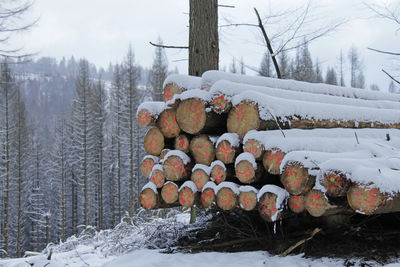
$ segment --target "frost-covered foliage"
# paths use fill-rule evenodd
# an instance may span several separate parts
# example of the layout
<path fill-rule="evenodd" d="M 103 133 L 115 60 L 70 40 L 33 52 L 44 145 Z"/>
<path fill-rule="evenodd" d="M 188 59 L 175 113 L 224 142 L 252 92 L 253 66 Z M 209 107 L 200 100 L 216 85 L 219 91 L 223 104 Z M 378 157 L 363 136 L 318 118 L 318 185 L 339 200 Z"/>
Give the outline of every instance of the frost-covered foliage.
<path fill-rule="evenodd" d="M 105 257 L 113 255 L 121 255 L 139 249 L 169 249 L 178 245 L 179 240 L 183 237 L 190 236 L 192 231 L 207 227 L 208 217 L 198 217 L 196 224 L 188 224 L 190 215 L 189 213 L 183 213 L 176 209 L 158 209 L 160 210 L 147 211 L 141 210 L 138 214 L 133 217 L 124 217 L 119 224 L 112 229 L 98 231 L 93 227 L 89 226 L 82 230 L 80 234 L 69 237 L 66 241 L 59 244 L 49 244 L 43 253 L 47 254 L 51 250 L 55 253 L 59 253 L 74 250 L 80 245 L 91 246 L 102 253 Z"/>

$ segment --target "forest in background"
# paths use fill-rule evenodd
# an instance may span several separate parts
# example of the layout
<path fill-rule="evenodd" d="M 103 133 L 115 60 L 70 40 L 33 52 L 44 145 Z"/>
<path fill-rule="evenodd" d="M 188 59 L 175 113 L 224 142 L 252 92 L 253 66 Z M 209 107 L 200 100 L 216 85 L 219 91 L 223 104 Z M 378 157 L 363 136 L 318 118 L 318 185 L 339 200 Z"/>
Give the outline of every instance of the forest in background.
<path fill-rule="evenodd" d="M 44 57 L 28 62 L 20 62 L 10 59 L 3 60 L 1 64 L 0 87 L 0 255 L 22 256 L 24 251 L 41 251 L 49 242 L 58 243 L 90 226 L 100 229 L 112 228 L 126 216 L 131 216 L 139 210 L 138 195 L 140 189 L 147 181 L 140 173 L 139 166 L 144 154 L 141 143 L 147 129 L 139 128 L 136 119 L 136 110 L 139 104 L 150 99 L 162 101 L 162 84 L 166 76 L 177 71 L 168 71 L 168 63 L 162 48 L 156 48 L 153 65 L 148 70 L 135 62 L 133 50 L 130 46 L 123 62 L 115 64 L 110 64 L 107 69 L 98 68 L 86 60 L 71 58 L 58 61 L 54 58 Z M 283 52 L 278 57 L 283 78 L 350 86 L 362 88 L 366 87 L 362 69 L 362 61 L 355 47 L 345 56 L 341 51 L 339 68 L 328 67 L 324 73 L 318 60 L 313 61 L 307 45 L 297 49 L 293 58 Z M 269 57 L 267 53 L 261 60 L 260 68 L 256 71 L 259 75 L 275 77 Z M 237 64 L 233 59 L 228 71 L 245 74 L 246 66 L 243 60 Z M 392 82 L 389 92 L 400 92 Z M 371 85 L 369 89 L 380 90 L 376 85 Z M 346 85 L 344 77 L 349 77 L 350 83 Z"/>

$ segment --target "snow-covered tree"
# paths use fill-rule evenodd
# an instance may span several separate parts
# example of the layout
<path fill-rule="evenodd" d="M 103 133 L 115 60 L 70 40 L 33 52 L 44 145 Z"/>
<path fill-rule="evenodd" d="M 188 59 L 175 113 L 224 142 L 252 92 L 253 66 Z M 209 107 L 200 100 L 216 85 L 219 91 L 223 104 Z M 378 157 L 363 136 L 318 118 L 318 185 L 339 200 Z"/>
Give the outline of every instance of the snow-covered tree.
<path fill-rule="evenodd" d="M 163 92 L 162 94 L 163 89 L 162 86 L 165 79 L 168 73 L 168 63 L 164 49 L 164 48 L 160 47 L 156 47 L 155 50 L 155 55 L 152 66 L 149 76 L 149 80 L 151 87 L 152 91 L 152 95 L 153 101 L 162 101 L 163 99 Z M 158 39 L 158 43 L 162 45 L 163 43 L 162 39 L 159 37 Z"/>

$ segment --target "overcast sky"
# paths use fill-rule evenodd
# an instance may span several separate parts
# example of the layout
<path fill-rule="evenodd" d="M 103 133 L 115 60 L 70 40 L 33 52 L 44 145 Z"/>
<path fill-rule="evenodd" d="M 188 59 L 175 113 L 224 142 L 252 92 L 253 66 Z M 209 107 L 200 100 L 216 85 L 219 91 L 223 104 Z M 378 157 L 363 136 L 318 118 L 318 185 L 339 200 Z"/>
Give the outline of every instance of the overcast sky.
<path fill-rule="evenodd" d="M 154 47 L 150 46 L 148 41 L 156 41 L 159 35 L 167 45 L 188 45 L 188 0 L 42 0 L 36 0 L 30 16 L 41 18 L 38 23 L 30 32 L 22 34 L 15 42 L 23 44 L 27 52 L 39 52 L 39 56 L 50 56 L 59 59 L 63 56 L 79 58 L 84 57 L 98 66 L 107 67 L 109 62 L 121 62 L 131 42 L 134 49 L 137 62 L 146 67 L 150 67 L 154 56 Z M 395 32 L 399 26 L 390 21 L 374 18 L 372 12 L 366 9 L 361 0 L 317 0 L 319 7 L 314 25 L 318 26 L 332 20 L 345 19 L 350 21 L 327 36 L 312 43 L 310 49 L 314 62 L 317 57 L 322 65 L 324 72 L 328 66 L 337 66 L 337 59 L 341 49 L 346 57 L 349 49 L 353 44 L 357 47 L 362 57 L 367 84 L 377 83 L 383 90 L 387 90 L 389 80 L 380 70 L 384 68 L 395 73 L 394 69 L 395 63 L 389 57 L 369 51 L 366 47 L 371 47 L 399 52 L 400 36 Z M 254 27 L 224 27 L 220 29 L 220 67 L 229 67 L 233 58 L 239 61 L 242 57 L 245 64 L 252 68 L 258 68 L 265 49 L 259 30 Z M 257 23 L 253 8 L 257 6 L 262 16 L 270 11 L 277 12 L 296 6 L 305 1 L 295 0 L 219 0 L 220 4 L 234 5 L 236 8 L 219 8 L 220 25 L 224 25 L 228 21 L 234 23 Z M 187 73 L 187 50 L 167 50 L 167 56 L 170 62 L 170 69 L 177 67 L 181 73 Z M 349 84 L 349 70 L 347 66 L 346 71 L 346 84 Z M 267 27 L 267 32 L 275 29 Z M 253 72 L 248 70 L 249 75 Z"/>

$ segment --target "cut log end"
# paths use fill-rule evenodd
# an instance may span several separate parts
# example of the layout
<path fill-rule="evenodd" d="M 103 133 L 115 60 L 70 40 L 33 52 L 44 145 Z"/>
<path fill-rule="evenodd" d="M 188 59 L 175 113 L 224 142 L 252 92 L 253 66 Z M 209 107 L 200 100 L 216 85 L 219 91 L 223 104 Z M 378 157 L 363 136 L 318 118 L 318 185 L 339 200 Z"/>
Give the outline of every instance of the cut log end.
<path fill-rule="evenodd" d="M 169 182 L 162 187 L 161 194 L 163 201 L 168 204 L 172 204 L 178 201 L 179 196 L 178 187 L 175 183 Z"/>
<path fill-rule="evenodd" d="M 194 98 L 190 98 L 192 99 L 187 99 L 182 101 L 179 105 L 177 111 L 176 118 L 181 129 L 187 133 L 192 134 L 197 134 L 205 127 L 206 121 L 206 115 L 205 106 L 204 102 L 200 99 Z"/>
<path fill-rule="evenodd" d="M 237 195 L 229 188 L 225 187 L 220 189 L 219 188 L 217 195 L 217 206 L 223 210 L 231 210 L 237 206 Z"/>
<path fill-rule="evenodd" d="M 263 165 L 266 171 L 271 174 L 275 175 L 279 175 L 280 173 L 280 169 L 281 163 L 286 154 L 287 153 L 285 153 L 278 149 L 272 149 L 274 150 L 269 150 L 264 153 L 263 160 Z"/>
<path fill-rule="evenodd" d="M 220 184 L 220 183 L 225 181 L 226 179 L 227 174 L 226 169 L 224 166 L 216 165 L 212 167 L 211 173 L 211 177 L 216 184 Z"/>
<path fill-rule="evenodd" d="M 298 195 L 300 196 L 290 196 L 288 203 L 289 209 L 293 212 L 298 214 L 304 212 L 305 208 L 305 199 L 303 195 Z"/>
<path fill-rule="evenodd" d="M 210 181 L 210 177 L 204 171 L 200 169 L 196 169 L 196 170 L 192 172 L 191 177 L 191 179 L 195 184 L 198 190 L 199 191 L 201 192 L 205 184 Z"/>
<path fill-rule="evenodd" d="M 232 107 L 231 102 L 227 100 L 226 96 L 223 94 L 218 94 L 213 97 L 211 105 L 212 105 L 214 112 L 218 113 L 216 114 L 228 113 Z"/>
<path fill-rule="evenodd" d="M 140 126 L 154 126 L 155 124 L 155 120 L 153 116 L 151 114 L 147 109 L 141 109 L 138 113 L 137 119 Z"/>
<path fill-rule="evenodd" d="M 247 132 L 251 130 L 258 130 L 260 123 L 260 119 L 257 105 L 251 102 L 244 102 L 232 108 L 228 115 L 227 124 L 228 133 L 229 132 L 237 133 L 240 137 L 244 137 Z"/>
<path fill-rule="evenodd" d="M 173 99 L 174 95 L 182 93 L 185 89 L 181 87 L 180 87 L 174 83 L 169 83 L 164 86 L 163 94 L 164 102 L 166 102 Z"/>
<path fill-rule="evenodd" d="M 164 142 L 164 136 L 161 131 L 157 128 L 151 128 L 146 134 L 144 138 L 144 148 L 147 154 L 153 155 L 155 156 L 159 156 L 165 145 Z"/>
<path fill-rule="evenodd" d="M 189 187 L 185 187 L 181 189 L 179 193 L 179 202 L 181 206 L 186 207 L 191 207 L 194 205 L 196 197 L 196 192 L 193 192 Z"/>
<path fill-rule="evenodd" d="M 152 189 L 149 188 L 143 189 L 140 194 L 140 201 L 142 208 L 143 208 L 147 210 L 156 208 L 158 204 L 158 196 Z"/>
<path fill-rule="evenodd" d="M 242 210 L 250 211 L 255 209 L 257 204 L 257 195 L 254 191 L 251 191 L 247 192 L 241 192 L 239 195 L 239 204 Z"/>
<path fill-rule="evenodd" d="M 241 160 L 235 167 L 235 172 L 236 176 L 239 180 L 241 182 L 245 184 L 250 184 L 256 181 L 257 179 L 256 172 L 253 166 L 250 162 L 246 160 Z"/>
<path fill-rule="evenodd" d="M 157 126 L 165 137 L 168 138 L 173 138 L 179 135 L 179 134 L 181 130 L 176 120 L 176 109 L 172 108 L 173 109 L 167 109 L 162 112 L 159 116 L 157 120 Z"/>
<path fill-rule="evenodd" d="M 259 201 L 259 213 L 262 218 L 266 221 L 269 222 L 273 222 L 279 220 L 281 216 L 281 214 L 280 210 L 276 207 L 277 195 L 269 192 L 265 192 L 261 197 Z"/>
<path fill-rule="evenodd" d="M 156 163 L 157 162 L 154 162 L 153 158 L 144 158 L 141 163 L 140 167 L 142 175 L 146 178 L 149 178 L 152 170 L 153 170 L 153 168 Z"/>
<path fill-rule="evenodd" d="M 165 182 L 165 177 L 162 171 L 157 169 L 155 170 L 153 170 L 150 176 L 150 181 L 154 183 L 158 189 L 163 187 L 163 186 Z"/>
<path fill-rule="evenodd" d="M 176 156 L 169 156 L 163 163 L 163 172 L 166 179 L 172 181 L 180 181 L 187 177 L 188 174 L 184 163 L 180 157 Z"/>
<path fill-rule="evenodd" d="M 339 197 L 346 196 L 348 190 L 350 185 L 350 181 L 338 173 L 327 173 L 324 175 L 323 186 L 325 187 L 326 191 L 326 195 L 333 197 Z"/>
<path fill-rule="evenodd" d="M 281 175 L 281 182 L 284 186 L 287 191 L 292 195 L 303 195 L 311 190 L 315 183 L 315 177 L 308 174 L 308 170 L 301 165 L 301 163 L 293 162 L 286 165 L 282 174 Z"/>
<path fill-rule="evenodd" d="M 324 193 L 320 190 L 316 190 L 314 189 L 310 191 L 305 195 L 305 207 L 309 214 L 314 217 L 319 217 L 325 214 L 328 210 L 332 208 L 332 205 L 330 205 L 328 200 Z"/>
<path fill-rule="evenodd" d="M 247 152 L 252 154 L 256 160 L 257 160 L 261 159 L 264 153 L 264 147 L 262 143 L 261 144 L 258 140 L 252 139 L 248 139 L 243 146 L 244 153 L 245 152 Z"/>
<path fill-rule="evenodd" d="M 349 188 L 347 195 L 347 199 L 349 204 L 352 209 L 358 212 L 366 215 L 370 215 L 379 213 L 383 213 L 382 210 L 385 211 L 384 207 L 390 205 L 390 203 L 387 196 L 381 193 L 378 189 L 363 185 L 354 185 Z"/>
<path fill-rule="evenodd" d="M 202 205 L 205 208 L 211 207 L 215 202 L 215 194 L 213 189 L 211 188 L 206 188 L 202 193 L 201 197 Z"/>
<path fill-rule="evenodd" d="M 204 164 L 205 165 L 209 166 L 215 158 L 215 151 L 213 143 L 210 140 L 207 135 L 199 135 L 201 136 L 197 136 L 191 140 L 190 145 L 190 151 L 196 163 Z"/>
<path fill-rule="evenodd" d="M 216 149 L 216 158 L 221 161 L 225 164 L 229 164 L 234 162 L 236 153 L 237 153 L 237 148 L 233 147 L 228 140 L 222 140 L 218 145 Z"/>
<path fill-rule="evenodd" d="M 190 141 L 189 137 L 187 135 L 181 134 L 175 138 L 174 144 L 174 148 L 175 150 L 179 150 L 187 154 L 188 152 L 189 154 L 189 149 Z"/>

